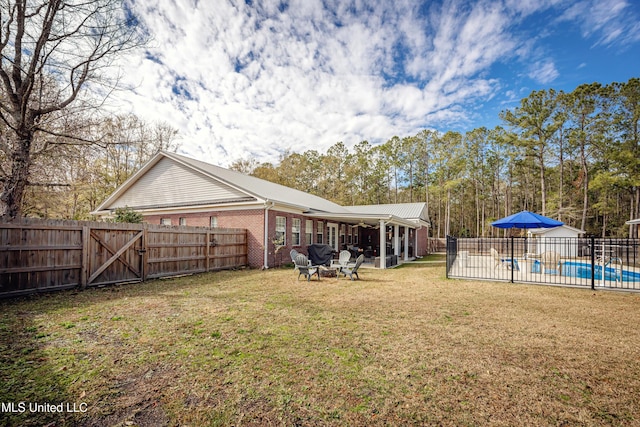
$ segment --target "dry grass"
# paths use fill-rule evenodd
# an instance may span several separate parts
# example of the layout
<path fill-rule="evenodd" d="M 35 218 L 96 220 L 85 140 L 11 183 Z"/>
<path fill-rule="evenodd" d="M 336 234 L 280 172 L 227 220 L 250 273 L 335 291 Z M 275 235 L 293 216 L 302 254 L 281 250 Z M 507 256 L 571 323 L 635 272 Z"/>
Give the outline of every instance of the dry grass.
<path fill-rule="evenodd" d="M 291 270 L 224 272 L 74 293 L 68 292 L 21 300 L 3 301 L 0 322 L 0 402 L 88 403 L 85 414 L 0 413 L 2 425 L 43 425 L 49 423 L 76 425 L 414 425 L 639 425 L 640 417 L 640 295 L 502 283 L 445 280 L 443 266 L 423 264 L 384 271 L 364 270 L 359 282 L 324 278 L 320 283 L 298 281 Z"/>

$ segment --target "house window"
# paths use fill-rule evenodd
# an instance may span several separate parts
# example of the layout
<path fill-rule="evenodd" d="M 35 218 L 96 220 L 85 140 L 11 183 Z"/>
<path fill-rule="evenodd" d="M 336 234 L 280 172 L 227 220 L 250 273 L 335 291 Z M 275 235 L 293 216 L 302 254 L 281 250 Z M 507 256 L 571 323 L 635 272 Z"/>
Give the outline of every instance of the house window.
<path fill-rule="evenodd" d="M 324 224 L 322 221 L 318 221 L 317 225 L 316 238 L 316 243 L 321 244 L 323 243 L 324 239 L 323 240 L 324 230 Z"/>
<path fill-rule="evenodd" d="M 184 217 L 180 217 L 179 220 L 179 225 L 182 226 L 186 226 L 187 224 L 186 218 Z"/>
<path fill-rule="evenodd" d="M 313 242 L 313 221 L 311 220 L 306 220 L 305 232 L 306 234 L 306 243 L 310 246 Z"/>
<path fill-rule="evenodd" d="M 163 225 L 171 225 L 171 218 L 161 218 L 160 220 L 160 224 Z"/>
<path fill-rule="evenodd" d="M 276 216 L 276 229 L 274 243 L 276 245 L 286 245 L 286 218 L 281 216 Z"/>
<path fill-rule="evenodd" d="M 213 216 L 211 216 L 210 219 L 210 227 L 213 228 L 217 228 L 218 226 L 217 217 Z"/>
<path fill-rule="evenodd" d="M 293 218 L 295 219 L 292 219 L 292 245 L 295 246 L 299 246 L 300 244 L 301 221 L 301 220 L 297 218 Z"/>
<path fill-rule="evenodd" d="M 343 245 L 345 244 L 346 239 L 345 235 L 347 234 L 345 232 L 346 228 L 345 224 L 341 224 L 340 229 L 340 244 Z"/>

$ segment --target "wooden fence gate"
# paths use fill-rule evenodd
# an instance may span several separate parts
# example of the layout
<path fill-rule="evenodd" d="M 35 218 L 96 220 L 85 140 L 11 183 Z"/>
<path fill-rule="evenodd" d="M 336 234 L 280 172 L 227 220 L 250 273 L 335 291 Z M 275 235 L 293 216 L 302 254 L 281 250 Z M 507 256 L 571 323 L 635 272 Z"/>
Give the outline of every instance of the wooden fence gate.
<path fill-rule="evenodd" d="M 243 229 L 229 229 L 139 224 L 116 224 L 97 222 L 24 220 L 0 224 L 0 296 L 11 296 L 43 291 L 130 282 L 138 282 L 153 278 L 240 267 L 248 264 L 247 232 Z"/>
<path fill-rule="evenodd" d="M 92 228 L 84 226 L 83 235 L 88 242 L 84 244 L 88 247 L 85 253 L 86 259 L 84 263 L 87 267 L 81 278 L 82 285 L 87 286 L 115 283 L 141 281 L 145 280 L 144 273 L 143 255 L 145 250 L 144 241 L 145 230 L 135 230 L 122 229 L 116 230 L 108 228 Z"/>

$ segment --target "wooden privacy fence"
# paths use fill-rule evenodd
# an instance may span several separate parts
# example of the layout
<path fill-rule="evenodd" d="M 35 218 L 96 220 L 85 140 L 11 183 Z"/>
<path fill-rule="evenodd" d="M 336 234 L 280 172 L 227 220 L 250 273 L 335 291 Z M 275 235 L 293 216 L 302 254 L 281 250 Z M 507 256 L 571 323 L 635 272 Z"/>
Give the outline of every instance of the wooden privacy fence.
<path fill-rule="evenodd" d="M 0 223 L 0 296 L 11 296 L 43 291 L 129 282 L 143 281 L 147 279 L 240 267 L 248 264 L 247 232 L 243 229 L 233 229 L 167 226 L 144 224 L 121 224 L 81 221 L 39 220 L 23 219 L 19 221 Z"/>

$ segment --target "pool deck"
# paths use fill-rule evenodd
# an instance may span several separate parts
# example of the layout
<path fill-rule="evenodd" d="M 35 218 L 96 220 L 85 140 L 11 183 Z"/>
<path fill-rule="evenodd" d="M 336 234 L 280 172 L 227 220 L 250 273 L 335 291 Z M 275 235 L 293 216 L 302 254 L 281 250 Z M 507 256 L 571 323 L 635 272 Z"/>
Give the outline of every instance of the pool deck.
<path fill-rule="evenodd" d="M 544 272 L 540 272 L 539 264 L 535 265 L 536 259 L 515 258 L 517 266 L 512 273 L 510 266 L 510 260 L 506 260 L 501 263 L 488 255 L 463 255 L 459 253 L 449 272 L 449 278 L 455 278 L 508 281 L 518 282 L 567 286 L 591 289 L 591 278 L 572 277 L 561 275 L 555 270 L 548 269 Z M 619 281 L 605 280 L 603 285 L 603 280 L 595 279 L 595 289 L 640 290 L 640 281 Z M 572 259 L 561 259 L 562 266 L 567 261 L 572 261 L 590 263 L 588 259 Z M 640 273 L 640 269 L 627 266 L 623 266 L 624 270 Z"/>

